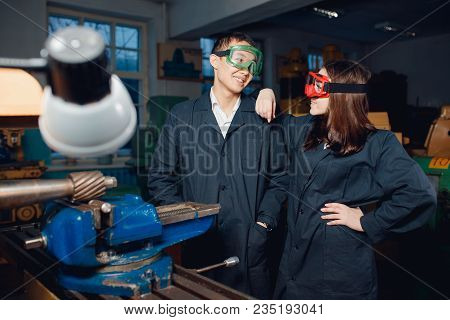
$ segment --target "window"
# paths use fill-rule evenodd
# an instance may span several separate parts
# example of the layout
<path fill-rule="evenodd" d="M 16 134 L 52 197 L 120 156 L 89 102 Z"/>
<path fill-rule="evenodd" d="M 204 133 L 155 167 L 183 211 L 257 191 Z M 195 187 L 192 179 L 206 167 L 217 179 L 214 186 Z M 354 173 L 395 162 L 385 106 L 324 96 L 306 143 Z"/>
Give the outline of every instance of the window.
<path fill-rule="evenodd" d="M 316 71 L 323 67 L 323 59 L 322 54 L 319 50 L 315 50 L 320 52 L 310 52 L 308 55 L 308 69 L 311 71 Z"/>
<path fill-rule="evenodd" d="M 202 50 L 202 70 L 204 81 L 202 85 L 202 91 L 203 93 L 207 91 L 211 88 L 213 84 L 214 74 L 214 70 L 210 64 L 209 57 L 211 53 L 216 39 L 210 38 L 200 38 L 200 46 Z M 255 89 L 261 88 L 262 84 L 262 75 L 253 78 L 251 83 L 244 89 L 244 94 L 251 94 Z M 262 48 L 262 42 L 255 41 L 258 48 Z"/>
<path fill-rule="evenodd" d="M 48 32 L 53 33 L 59 29 L 70 26 L 73 26 L 78 25 L 78 19 L 74 18 L 67 17 L 61 16 L 49 16 L 48 23 Z"/>
<path fill-rule="evenodd" d="M 216 39 L 206 38 L 201 38 L 200 40 L 200 44 L 202 51 L 202 71 L 204 79 L 213 79 L 214 77 L 214 72 L 209 60 L 210 53 L 212 52 L 213 47 L 215 40 Z"/>
<path fill-rule="evenodd" d="M 94 29 L 100 33 L 104 39 L 108 56 L 110 60 L 110 71 L 119 76 L 127 88 L 134 103 L 140 112 L 137 114 L 145 114 L 144 104 L 148 95 L 148 81 L 146 75 L 147 58 L 146 53 L 146 27 L 144 23 L 105 16 L 101 16 L 83 12 L 53 7 L 49 7 L 48 12 L 48 31 L 52 33 L 63 27 L 78 25 L 82 25 Z"/>

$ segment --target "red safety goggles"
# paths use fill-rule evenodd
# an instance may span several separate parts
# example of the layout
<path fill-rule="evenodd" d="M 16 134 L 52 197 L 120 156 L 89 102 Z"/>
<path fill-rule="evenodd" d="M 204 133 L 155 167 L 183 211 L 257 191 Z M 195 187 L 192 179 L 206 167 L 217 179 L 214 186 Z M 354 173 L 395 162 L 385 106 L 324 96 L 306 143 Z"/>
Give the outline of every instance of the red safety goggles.
<path fill-rule="evenodd" d="M 305 86 L 305 95 L 309 98 L 325 98 L 329 97 L 330 93 L 354 93 L 359 94 L 368 92 L 368 88 L 367 84 L 353 84 L 335 83 L 331 82 L 327 76 L 317 73 L 313 72 L 309 72 L 307 78 Z"/>

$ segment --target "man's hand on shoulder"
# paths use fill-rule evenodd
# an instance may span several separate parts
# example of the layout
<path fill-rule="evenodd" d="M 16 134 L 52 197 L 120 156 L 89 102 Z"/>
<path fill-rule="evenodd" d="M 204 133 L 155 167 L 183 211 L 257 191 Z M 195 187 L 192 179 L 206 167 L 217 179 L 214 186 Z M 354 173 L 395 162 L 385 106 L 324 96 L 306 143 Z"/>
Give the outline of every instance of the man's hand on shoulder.
<path fill-rule="evenodd" d="M 259 93 L 257 100 L 256 99 L 255 111 L 258 115 L 268 120 L 269 124 L 275 117 L 276 102 L 275 95 L 272 89 L 266 88 L 267 89 L 262 89 Z"/>

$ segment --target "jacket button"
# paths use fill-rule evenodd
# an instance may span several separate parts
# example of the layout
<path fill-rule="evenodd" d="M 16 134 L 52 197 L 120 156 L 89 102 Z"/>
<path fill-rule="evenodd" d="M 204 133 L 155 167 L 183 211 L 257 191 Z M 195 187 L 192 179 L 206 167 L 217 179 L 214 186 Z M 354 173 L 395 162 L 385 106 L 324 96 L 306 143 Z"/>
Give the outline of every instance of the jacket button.
<path fill-rule="evenodd" d="M 302 208 L 301 207 L 298 211 L 298 214 L 303 214 L 304 212 Z"/>
<path fill-rule="evenodd" d="M 226 189 L 226 186 L 224 185 L 220 185 L 219 188 L 222 192 L 223 191 Z"/>

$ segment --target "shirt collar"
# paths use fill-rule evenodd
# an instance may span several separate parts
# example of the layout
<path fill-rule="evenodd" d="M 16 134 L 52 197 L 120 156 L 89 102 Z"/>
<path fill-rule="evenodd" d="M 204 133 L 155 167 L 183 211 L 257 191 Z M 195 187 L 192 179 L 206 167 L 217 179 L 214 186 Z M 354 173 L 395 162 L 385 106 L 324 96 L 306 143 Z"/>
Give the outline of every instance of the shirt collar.
<path fill-rule="evenodd" d="M 213 111 L 216 107 L 220 107 L 220 105 L 218 101 L 213 92 L 213 87 L 211 87 L 210 92 L 210 96 L 212 108 Z M 241 103 L 241 97 L 240 95 L 236 102 L 232 110 L 233 112 L 237 111 Z"/>

